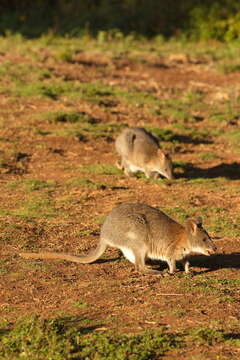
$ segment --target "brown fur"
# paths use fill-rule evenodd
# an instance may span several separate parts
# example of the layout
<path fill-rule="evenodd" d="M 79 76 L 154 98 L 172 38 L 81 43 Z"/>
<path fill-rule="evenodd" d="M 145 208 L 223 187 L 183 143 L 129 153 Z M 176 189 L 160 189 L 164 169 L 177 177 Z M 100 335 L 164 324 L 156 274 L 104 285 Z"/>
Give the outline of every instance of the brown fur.
<path fill-rule="evenodd" d="M 159 174 L 169 179 L 174 179 L 173 174 L 172 165 L 170 157 L 163 152 L 159 147 L 159 144 L 157 139 L 154 135 L 147 131 L 143 128 L 137 127 L 130 127 L 124 129 L 119 135 L 116 139 L 115 144 L 116 151 L 120 155 L 121 159 L 121 163 L 119 167 L 124 170 L 126 175 L 130 175 L 135 172 L 140 171 L 144 172 L 147 177 L 153 176 L 155 177 Z"/>
<path fill-rule="evenodd" d="M 113 209 L 107 217 L 101 229 L 100 241 L 96 249 L 86 256 L 76 256 L 64 253 L 49 253 L 45 252 L 39 253 L 21 253 L 20 256 L 27 258 L 54 259 L 61 259 L 81 263 L 91 263 L 98 259 L 103 253 L 107 246 L 115 247 L 121 250 L 127 259 L 134 263 L 137 271 L 160 274 L 157 270 L 148 269 L 145 265 L 146 258 L 159 259 L 167 262 L 171 274 L 176 270 L 176 261 L 181 261 L 187 273 L 189 270 L 189 264 L 188 260 L 189 256 L 195 253 L 206 255 L 211 255 L 216 251 L 216 247 L 205 230 L 203 229 L 201 221 L 197 220 L 188 220 L 185 227 L 176 222 L 161 211 L 145 204 L 137 203 L 134 204 L 123 204 Z"/>

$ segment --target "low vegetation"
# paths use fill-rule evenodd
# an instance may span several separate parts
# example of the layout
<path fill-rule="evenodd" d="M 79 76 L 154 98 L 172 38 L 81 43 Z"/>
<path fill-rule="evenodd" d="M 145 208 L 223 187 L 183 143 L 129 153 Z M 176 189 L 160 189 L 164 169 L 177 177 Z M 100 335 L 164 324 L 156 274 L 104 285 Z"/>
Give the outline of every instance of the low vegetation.
<path fill-rule="evenodd" d="M 183 39 L 167 41 L 160 36 L 149 39 L 106 29 L 90 37 L 91 30 L 86 31 L 81 37 L 63 37 L 48 33 L 37 39 L 25 39 L 22 35 L 10 33 L 0 40 L 0 71 L 2 84 L 0 94 L 0 180 L 1 184 L 0 227 L 1 256 L 0 261 L 0 285 L 4 290 L 0 304 L 0 359 L 7 359 L 158 359 L 165 356 L 172 359 L 239 359 L 239 353 L 239 210 L 239 46 L 234 43 L 190 43 Z M 183 225 L 189 217 L 201 216 L 206 229 L 218 248 L 217 254 L 211 257 L 195 256 L 191 259 L 191 273 L 187 276 L 178 263 L 179 271 L 173 276 L 169 276 L 165 262 L 153 262 L 149 265 L 158 268 L 162 276 L 143 276 L 135 273 L 132 265 L 114 249 L 108 249 L 95 264 L 74 264 L 63 261 L 47 261 L 21 259 L 19 253 L 25 251 L 52 251 L 82 254 L 90 251 L 97 245 L 101 225 L 112 207 L 124 202 L 143 202 L 158 207 Z M 119 159 L 114 147 L 114 140 L 121 130 L 128 125 L 145 127 L 159 139 L 161 148 L 172 157 L 175 176 L 174 182 L 161 177 L 148 179 L 140 172 L 129 178 L 116 166 Z M 196 23 L 197 29 L 203 31 L 204 18 L 201 12 Z"/>

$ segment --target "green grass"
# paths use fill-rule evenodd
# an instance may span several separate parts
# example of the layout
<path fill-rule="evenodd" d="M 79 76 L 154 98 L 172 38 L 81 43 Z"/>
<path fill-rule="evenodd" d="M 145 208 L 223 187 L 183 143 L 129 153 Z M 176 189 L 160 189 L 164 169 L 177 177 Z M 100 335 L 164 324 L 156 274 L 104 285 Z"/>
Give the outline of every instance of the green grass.
<path fill-rule="evenodd" d="M 143 179 L 145 183 L 150 184 L 155 184 L 160 185 L 164 184 L 166 185 L 171 183 L 171 180 L 167 180 L 166 178 L 162 178 L 160 175 L 160 177 L 156 179 L 152 177 L 148 178 L 147 178 L 145 174 L 141 172 L 138 172 L 134 174 L 134 176 L 140 179 Z"/>
<path fill-rule="evenodd" d="M 45 97 L 54 100 L 58 100 L 60 96 L 65 95 L 65 94 L 70 97 L 76 95 L 74 96 L 78 96 L 79 87 L 75 83 L 71 82 L 55 81 L 40 82 L 34 81 L 36 82 L 16 82 L 12 90 L 12 95 L 18 97 L 18 96 L 25 97 L 30 97 L 34 96 Z"/>
<path fill-rule="evenodd" d="M 167 129 L 163 129 L 150 126 L 145 126 L 145 129 L 150 132 L 157 136 L 160 141 L 170 141 L 174 140 L 175 136 L 175 135 L 171 130 Z"/>
<path fill-rule="evenodd" d="M 200 210 L 192 206 L 189 206 L 189 202 L 178 202 L 179 206 L 168 208 L 163 209 L 169 216 L 177 220 L 182 224 L 189 218 L 193 218 L 195 215 L 197 213 L 203 217 L 204 223 L 207 222 L 207 230 L 211 233 L 221 236 L 226 236 L 233 239 L 238 239 L 240 235 L 240 231 L 239 222 L 240 219 L 238 215 L 229 216 L 228 209 L 220 207 L 210 206 L 201 206 L 201 212 L 199 213 Z M 203 179 L 200 183 L 205 183 Z M 197 185 L 200 182 L 196 182 Z"/>
<path fill-rule="evenodd" d="M 232 216 L 229 216 L 229 213 L 227 208 L 214 206 L 205 206 L 201 208 L 201 215 L 204 220 L 212 219 L 209 222 L 208 226 L 208 230 L 213 233 L 218 234 L 221 236 L 225 236 L 233 238 L 237 238 L 240 236 L 239 217 L 236 215 L 232 214 Z"/>
<path fill-rule="evenodd" d="M 144 107 L 148 112 L 155 113 L 159 113 L 159 108 L 163 109 L 164 116 L 173 116 L 175 120 L 187 120 L 190 116 L 187 112 L 187 106 L 184 104 L 180 105 L 176 105 L 176 101 L 168 102 L 161 100 L 154 94 L 131 87 L 127 89 L 109 85 L 100 81 L 81 83 L 77 81 L 71 80 L 66 81 L 62 78 L 55 76 L 52 72 L 44 70 L 38 66 L 33 68 L 28 64 L 16 64 L 7 62 L 0 66 L 0 72 L 8 81 L 8 86 L 2 88 L 1 93 L 17 97 L 43 97 L 58 101 L 62 96 L 66 97 L 70 100 L 80 99 L 100 105 L 114 107 L 121 101 L 135 107 Z M 68 61 L 72 62 L 72 55 L 69 56 L 69 51 L 63 50 L 62 55 L 69 57 Z"/>
<path fill-rule="evenodd" d="M 219 185 L 226 182 L 224 181 L 227 180 L 223 177 L 214 178 L 196 177 L 197 178 L 190 179 L 186 182 L 190 185 L 200 185 L 205 184 L 205 186 L 207 186 L 212 189 L 213 188 L 215 187 L 216 189 L 216 185 Z"/>
<path fill-rule="evenodd" d="M 118 168 L 111 164 L 90 164 L 82 167 L 80 171 L 85 172 L 93 174 L 97 174 L 112 175 L 122 175 L 122 171 L 118 169 Z"/>
<path fill-rule="evenodd" d="M 220 63 L 217 68 L 224 74 L 234 73 L 236 72 L 240 72 L 240 65 L 239 61 L 233 60 L 235 61 L 220 62 Z"/>
<path fill-rule="evenodd" d="M 8 273 L 8 266 L 5 264 L 7 263 L 6 259 L 0 259 L 0 275 L 3 276 Z M 1 242 L 1 238 L 0 236 L 0 240 Z"/>
<path fill-rule="evenodd" d="M 189 282 L 185 284 L 185 289 L 189 291 L 200 293 L 203 296 L 219 296 L 219 297 L 226 293 L 225 292 L 217 287 L 210 284 L 206 281 L 201 279 L 198 280 L 190 282 L 192 283 Z"/>
<path fill-rule="evenodd" d="M 26 200 L 25 201 L 22 206 L 16 209 L 10 210 L 12 209 L 0 209 L 0 214 L 3 215 L 9 215 L 23 218 L 27 220 L 36 218 L 37 219 L 46 219 L 59 216 L 58 215 L 60 210 L 57 210 L 55 207 L 54 201 L 46 195 L 37 196 L 35 194 L 34 196 Z M 63 216 L 62 212 L 60 216 Z"/>
<path fill-rule="evenodd" d="M 56 101 L 63 95 L 70 99 L 80 99 L 98 104 L 99 105 L 104 104 L 105 101 L 113 101 L 115 104 L 118 100 L 122 100 L 126 103 L 136 106 L 156 107 L 160 105 L 158 98 L 146 92 L 130 89 L 126 90 L 108 85 L 100 81 L 84 83 L 80 83 L 72 80 L 67 81 L 57 78 L 50 78 L 49 80 L 50 74 L 49 76 L 37 73 L 36 77 L 28 68 L 24 69 L 24 74 L 26 77 L 19 77 L 20 70 L 15 63 L 15 67 L 18 71 L 15 76 L 15 73 L 8 74 L 9 79 L 12 82 L 10 86 L 3 88 L 1 92 L 7 94 L 14 96 L 29 97 L 33 96 L 46 97 Z M 32 78 L 30 80 L 29 77 L 31 73 Z M 4 69 L 4 73 L 8 71 Z"/>
<path fill-rule="evenodd" d="M 64 62 L 71 63 L 74 61 L 74 56 L 76 52 L 77 51 L 70 46 L 67 46 L 55 52 L 54 57 L 55 55 L 55 58 Z"/>
<path fill-rule="evenodd" d="M 85 302 L 79 301 L 73 304 L 75 307 L 81 308 L 85 308 L 89 307 L 89 304 Z"/>
<path fill-rule="evenodd" d="M 181 308 L 176 308 L 173 312 L 174 315 L 178 318 L 182 318 L 188 315 L 189 315 L 189 310 L 185 309 L 184 310 L 181 306 Z"/>
<path fill-rule="evenodd" d="M 45 114 L 41 114 L 41 118 L 45 118 L 47 119 L 49 123 L 55 123 L 53 124 L 62 123 L 69 123 L 88 122 L 92 120 L 90 119 L 93 119 L 86 114 L 87 113 L 70 110 L 68 111 L 63 111 L 49 112 Z"/>
<path fill-rule="evenodd" d="M 162 210 L 171 217 L 177 220 L 181 223 L 184 223 L 188 218 L 193 216 L 195 214 L 196 210 L 196 209 L 192 207 L 188 207 L 186 211 L 183 207 L 184 206 L 180 206 L 178 207 L 165 208 Z"/>
<path fill-rule="evenodd" d="M 1 150 L 0 159 L 0 170 L 1 172 L 1 168 L 3 172 L 12 173 L 22 173 L 20 174 L 26 173 L 27 167 L 27 163 L 29 159 L 29 154 L 20 152 L 16 150 L 16 143 L 10 144 L 6 143 L 8 144 L 4 145 L 3 150 Z"/>
<path fill-rule="evenodd" d="M 170 107 L 170 106 L 163 109 L 162 108 L 161 113 L 165 118 L 170 119 L 171 122 L 188 122 L 192 120 L 192 115 L 180 106 L 178 107 Z"/>
<path fill-rule="evenodd" d="M 127 358 L 131 360 L 139 360 L 156 359 L 168 352 L 168 351 L 177 349 L 181 346 L 178 336 L 167 332 L 163 328 L 155 331 L 142 332 L 138 334 L 126 335 L 116 334 L 110 331 L 98 332 L 94 332 L 95 325 L 86 327 L 81 325 L 81 320 L 73 319 L 63 319 L 43 320 L 36 317 L 27 317 L 19 320 L 13 329 L 2 329 L 1 332 L 0 355 L 2 360 L 6 359 L 10 360 L 22 358 L 34 360 L 49 359 L 55 360 L 70 359 L 106 359 L 110 360 L 114 359 L 123 360 Z"/>
<path fill-rule="evenodd" d="M 237 200 L 239 163 L 229 164 L 229 157 L 220 151 L 221 146 L 234 152 L 239 149 L 240 137 L 237 127 L 239 117 L 237 85 L 233 85 L 234 77 L 216 88 L 220 96 L 215 100 L 215 87 L 205 82 L 182 84 L 180 91 L 177 83 L 162 83 L 143 76 L 138 83 L 136 64 L 147 64 L 146 74 L 150 68 L 152 76 L 157 66 L 162 62 L 168 66 L 168 55 L 172 53 L 188 54 L 193 63 L 176 66 L 175 71 L 183 71 L 189 67 L 201 71 L 211 71 L 225 64 L 224 72 L 239 71 L 239 50 L 235 44 L 236 53 L 224 45 L 208 44 L 198 46 L 172 41 L 166 42 L 161 39 L 137 41 L 116 33 L 114 42 L 108 32 L 100 32 L 96 39 L 58 38 L 50 34 L 39 40 L 30 40 L 2 37 L 0 44 L 2 61 L 8 58 L 13 60 L 0 64 L 0 73 L 3 84 L 0 91 L 4 100 L 0 115 L 1 136 L 0 168 L 3 188 L 9 196 L 9 203 L 2 201 L 0 242 L 7 248 L 15 249 L 20 246 L 30 250 L 38 248 L 39 242 L 59 232 L 68 232 L 75 217 L 81 216 L 79 229 L 72 234 L 80 238 L 79 252 L 85 252 L 84 237 L 94 239 L 106 217 L 96 217 L 99 209 L 91 213 L 95 198 L 108 195 L 108 202 L 141 200 L 141 192 L 130 185 L 128 197 L 118 191 L 124 174 L 112 164 L 102 163 L 96 156 L 95 163 L 88 165 L 67 161 L 67 153 L 60 165 L 64 172 L 58 183 L 48 180 L 25 178 L 36 174 L 35 162 L 39 163 L 43 154 L 48 153 L 48 160 L 55 161 L 49 149 L 62 148 L 61 143 L 66 142 L 70 152 L 72 142 L 75 153 L 82 145 L 72 139 L 60 138 L 66 136 L 98 145 L 109 142 L 109 148 L 113 149 L 113 140 L 127 123 L 145 126 L 158 137 L 164 149 L 171 146 L 174 150 L 174 165 L 178 178 L 168 187 L 160 185 L 159 190 L 164 200 L 165 212 L 182 224 L 196 213 L 203 217 L 206 230 L 213 236 L 224 237 L 231 242 L 240 239 L 239 217 L 236 207 L 224 208 L 221 202 L 224 196 Z M 182 346 L 185 350 L 178 357 L 185 357 L 184 352 L 200 351 L 196 357 L 205 358 L 226 356 L 234 357 L 236 347 L 240 348 L 239 326 L 228 331 L 223 327 L 212 325 L 213 320 L 218 318 L 212 310 L 206 315 L 204 311 L 210 303 L 217 308 L 228 309 L 229 317 L 227 325 L 229 330 L 239 304 L 238 298 L 239 278 L 233 279 L 227 275 L 235 276 L 237 269 L 233 267 L 191 277 L 178 272 L 174 278 L 163 277 L 160 286 L 180 288 L 198 300 L 198 308 L 190 308 L 183 301 L 178 303 L 176 297 L 168 297 L 162 302 L 150 302 L 146 308 L 153 323 L 144 325 L 141 320 L 125 322 L 121 317 L 127 294 L 114 294 L 118 279 L 111 287 L 111 292 L 115 297 L 117 309 L 109 309 L 106 319 L 101 315 L 102 321 L 93 316 L 89 319 L 66 319 L 66 309 L 59 309 L 65 318 L 43 320 L 36 318 L 20 319 L 17 324 L 1 324 L 0 335 L 0 359 L 94 359 L 160 359 L 165 353 L 169 357 Z M 12 269 L 12 257 L 0 262 L 0 273 L 15 282 L 23 280 L 26 273 L 50 272 L 42 262 L 28 262 L 20 259 L 20 271 Z M 142 283 L 159 286 L 156 280 L 140 278 L 134 275 L 121 283 L 138 300 L 133 306 L 133 315 L 146 286 Z M 143 174 L 138 174 L 150 188 L 144 200 L 157 202 L 157 187 L 155 200 L 153 194 L 154 184 L 168 184 L 166 179 L 146 179 Z M 91 314 L 91 306 L 81 296 L 70 303 L 75 313 Z M 220 155 L 218 163 L 222 162 L 215 178 L 207 178 L 214 175 L 214 169 L 198 169 L 199 163 L 218 160 L 216 153 Z M 21 309 L 3 304 L 3 318 L 14 318 L 20 315 Z M 167 329 L 157 329 L 168 317 L 170 312 L 172 318 Z M 223 254 L 223 266 L 229 267 L 229 256 Z M 25 151 L 29 153 L 30 165 L 23 156 Z M 140 331 L 140 326 L 152 328 L 149 332 Z M 85 214 L 81 209 L 86 205 L 91 214 Z M 127 82 L 120 77 L 126 70 Z M 221 258 L 220 253 L 217 257 L 217 267 Z M 84 51 L 82 65 L 80 50 Z M 118 261 L 128 262 L 123 256 Z M 103 330 L 113 327 L 115 331 Z M 86 73 L 79 74 L 84 68 Z M 15 60 L 16 53 L 20 58 Z M 171 357 L 177 358 L 178 353 Z M 181 327 L 176 327 L 176 321 Z"/>
<path fill-rule="evenodd" d="M 0 65 L 0 73 L 7 81 L 7 85 L 1 88 L 1 92 L 12 97 L 37 97 L 55 100 L 66 100 L 70 101 L 81 100 L 94 103 L 103 107 L 105 111 L 112 111 L 108 108 L 117 106 L 120 101 L 136 108 L 141 108 L 148 113 L 165 118 L 174 124 L 185 123 L 194 124 L 200 118 L 204 118 L 212 107 L 204 102 L 205 94 L 199 90 L 190 89 L 182 93 L 178 91 L 172 97 L 161 99 L 154 91 L 135 88 L 132 84 L 128 87 L 113 86 L 101 81 L 82 82 L 66 79 L 62 76 L 57 76 L 52 69 L 46 69 L 28 62 L 20 63 L 15 63 L 11 61 L 6 61 Z M 23 53 L 27 52 L 31 58 L 41 60 L 40 49 L 42 44 L 47 43 L 50 49 L 50 58 L 55 61 L 59 59 L 67 63 L 74 62 L 74 57 L 76 53 L 84 49 L 84 39 L 79 40 L 79 44 L 75 38 L 70 40 L 46 36 L 37 41 L 14 40 L 13 44 Z M 154 40 L 142 43 L 138 41 L 133 41 L 137 49 L 132 49 L 130 56 L 132 60 L 142 58 L 153 53 L 167 55 L 173 51 L 189 53 L 197 53 L 200 57 L 204 52 L 208 55 L 213 55 L 211 49 L 206 45 L 197 50 L 187 44 L 176 42 L 167 43 L 163 41 Z M 126 43 L 124 36 L 117 40 L 117 47 L 114 41 L 103 42 L 89 38 L 90 51 L 96 47 L 101 51 L 107 48 L 109 52 L 108 56 L 110 60 L 118 57 Z M 229 121 L 236 118 L 238 112 L 232 104 L 232 109 L 225 109 L 215 103 L 208 120 Z M 60 112 L 59 118 L 49 116 L 50 121 L 57 122 L 78 122 L 77 117 L 66 116 Z M 225 59 L 228 55 L 227 50 L 223 47 L 216 47 L 217 57 Z M 11 37 L 4 40 L 2 46 L 7 49 L 7 41 L 11 41 Z M 160 140 L 166 140 L 167 133 L 160 135 Z M 198 134 L 197 137 L 203 138 L 206 134 Z M 170 141 L 175 139 L 168 133 Z M 150 43 L 154 44 L 154 52 L 151 48 Z M 194 133 L 188 135 L 194 138 Z M 195 117 L 194 113 L 201 114 Z M 230 58 L 234 57 L 233 52 Z"/>
<path fill-rule="evenodd" d="M 219 158 L 218 155 L 217 155 L 213 153 L 207 152 L 202 152 L 204 153 L 200 153 L 199 156 L 202 160 L 208 160 L 215 159 Z"/>
<path fill-rule="evenodd" d="M 208 140 L 212 135 L 211 131 L 207 130 L 200 130 L 189 125 L 179 122 L 174 124 L 173 125 L 172 123 L 171 128 L 159 128 L 151 126 L 145 126 L 146 130 L 154 134 L 159 140 L 160 141 L 169 142 L 172 144 L 178 144 L 187 142 L 199 142 Z"/>
<path fill-rule="evenodd" d="M 206 106 L 204 106 L 202 100 L 204 95 L 196 91 L 187 91 L 183 93 L 179 92 L 172 97 L 162 100 L 161 101 L 160 106 L 158 110 L 158 114 L 163 116 L 165 118 L 169 119 L 171 123 L 187 123 L 194 124 L 198 118 L 194 115 L 194 111 L 197 112 L 205 110 Z"/>
<path fill-rule="evenodd" d="M 19 209 L 12 212 L 13 214 L 14 215 L 26 218 L 47 218 L 54 217 L 57 215 L 56 211 L 53 206 L 53 203 L 51 199 L 45 198 L 39 197 L 41 198 L 36 198 L 29 200 Z"/>
<path fill-rule="evenodd" d="M 108 186 L 105 184 L 100 183 L 96 183 L 91 180 L 84 178 L 75 178 L 68 181 L 66 182 L 67 186 L 72 187 L 84 187 L 96 189 L 106 189 Z"/>
<path fill-rule="evenodd" d="M 224 136 L 229 142 L 231 142 L 234 147 L 238 150 L 240 150 L 240 131 L 238 128 L 237 130 L 233 130 L 225 133 Z"/>
<path fill-rule="evenodd" d="M 185 278 L 183 281 L 184 283 L 183 285 L 186 290 L 199 293 L 204 296 L 216 296 L 217 302 L 220 303 L 233 303 L 237 301 L 237 290 L 240 284 L 240 280 L 238 278 L 234 279 L 225 279 L 227 278 L 219 279 L 211 277 L 207 277 L 200 276 L 194 280 Z"/>
<path fill-rule="evenodd" d="M 224 341 L 224 335 L 222 331 L 217 330 L 209 328 L 202 327 L 200 328 L 195 328 L 190 332 L 190 336 L 194 342 L 195 341 L 196 341 L 201 344 L 206 344 L 206 343 L 211 346 L 222 342 Z"/>
<path fill-rule="evenodd" d="M 208 228 L 213 233 L 237 239 L 240 235 L 239 218 L 234 219 L 230 218 L 227 214 L 227 211 L 213 217 L 211 215 L 212 220 Z"/>
<path fill-rule="evenodd" d="M 103 216 L 99 217 L 95 217 L 94 220 L 96 222 L 99 224 L 103 224 L 106 218 L 106 216 Z"/>
<path fill-rule="evenodd" d="M 72 136 L 81 141 L 86 141 L 90 138 L 92 139 L 104 138 L 108 141 L 113 141 L 113 137 L 115 137 L 125 125 L 124 123 L 103 123 L 100 119 L 96 119 L 86 114 L 73 111 L 67 112 L 54 112 L 45 114 L 41 114 L 41 118 L 47 118 L 49 122 L 50 122 L 56 125 L 55 129 L 49 131 L 50 134 L 55 134 L 58 136 Z M 41 129 L 36 129 L 37 133 L 44 135 L 48 135 L 45 132 L 41 133 Z M 59 123 L 63 123 L 60 128 Z"/>
<path fill-rule="evenodd" d="M 190 140 L 195 141 L 204 142 L 210 138 L 212 134 L 212 133 L 210 130 L 206 129 L 202 129 L 194 128 L 194 127 L 187 124 L 184 124 L 180 122 L 178 122 L 174 124 L 173 123 L 172 127 L 176 132 L 176 136 L 180 137 L 179 138 L 179 142 L 180 140 L 181 142 L 181 136 L 185 136 Z M 184 137 L 183 139 L 182 141 L 184 141 Z"/>
<path fill-rule="evenodd" d="M 239 118 L 239 111 L 237 102 L 233 90 L 231 90 L 231 95 L 230 99 L 228 99 L 230 95 L 227 91 L 228 90 L 223 90 L 218 93 L 222 94 L 224 102 L 222 105 L 221 103 L 217 106 L 216 104 L 214 105 L 209 106 L 208 113 L 209 111 L 208 120 L 209 122 L 226 123 L 226 124 L 234 122 Z M 224 99 L 224 96 L 226 96 L 226 99 Z"/>
<path fill-rule="evenodd" d="M 85 83 L 81 84 L 81 90 L 80 97 L 85 100 L 93 102 L 101 105 L 104 100 L 114 100 L 116 101 L 121 100 L 128 104 L 139 107 L 146 107 L 152 111 L 153 108 L 158 108 L 161 103 L 159 99 L 155 96 L 147 92 L 141 91 L 131 88 L 125 90 L 121 88 L 108 85 L 98 81 L 90 83 Z"/>
<path fill-rule="evenodd" d="M 57 187 L 57 185 L 55 181 L 45 181 L 37 179 L 24 179 L 26 180 L 11 181 L 7 183 L 7 186 L 10 188 L 14 189 L 18 187 L 19 186 L 23 185 L 25 191 L 30 192 L 45 189 L 52 190 Z"/>
<path fill-rule="evenodd" d="M 15 62 L 9 61 L 5 61 L 0 64 L 0 75 L 7 80 L 11 80 L 12 81 L 16 84 L 20 84 L 33 77 L 35 81 L 47 79 L 51 78 L 52 74 L 50 70 L 39 67 L 38 66 L 22 62 L 17 64 Z"/>
<path fill-rule="evenodd" d="M 227 290 L 229 288 L 233 288 L 237 289 L 240 285 L 240 278 L 231 278 L 233 279 L 225 278 L 211 278 L 210 281 L 211 283 L 216 284 L 220 286 L 225 286 Z"/>
<path fill-rule="evenodd" d="M 76 235 L 80 236 L 81 237 L 90 236 L 88 235 L 95 234 L 95 231 L 91 229 L 84 229 L 86 230 L 82 230 L 76 233 Z"/>
<path fill-rule="evenodd" d="M 185 349 L 194 343 L 203 346 L 207 346 L 208 350 L 216 350 L 215 346 L 220 343 L 222 347 L 229 347 L 233 350 L 240 347 L 240 343 L 237 330 L 234 330 L 230 333 L 222 329 L 211 327 L 197 327 L 190 329 L 184 333 L 177 332 L 173 333 L 163 327 L 156 330 L 140 331 L 131 334 L 125 333 L 123 334 L 112 330 L 95 331 L 105 325 L 97 321 L 93 322 L 92 320 L 70 317 L 61 317 L 53 319 L 45 320 L 33 315 L 24 318 L 20 318 L 12 328 L 6 321 L 1 321 L 0 338 L 0 356 L 2 360 L 16 360 L 21 358 L 35 360 L 47 359 L 56 360 L 75 359 L 104 360 L 123 360 L 127 359 L 134 360 L 156 360 L 168 354 L 178 353 L 180 349 Z M 75 305 L 84 308 L 87 304 L 80 302 Z"/>

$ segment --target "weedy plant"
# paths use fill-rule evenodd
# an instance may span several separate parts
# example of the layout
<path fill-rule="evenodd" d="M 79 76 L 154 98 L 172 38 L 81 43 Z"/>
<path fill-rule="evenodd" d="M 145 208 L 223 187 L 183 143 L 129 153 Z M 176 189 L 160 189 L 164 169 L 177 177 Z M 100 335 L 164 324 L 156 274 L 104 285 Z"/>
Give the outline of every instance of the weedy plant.
<path fill-rule="evenodd" d="M 1 331 L 0 355 L 2 359 L 15 359 L 22 357 L 41 360 L 46 358 L 55 360 L 80 358 L 78 359 L 116 359 L 123 360 L 127 358 L 131 360 L 142 360 L 155 359 L 160 356 L 163 356 L 167 351 L 178 349 L 181 345 L 180 341 L 178 336 L 167 332 L 163 328 L 154 332 L 150 331 L 132 335 L 122 335 L 107 331 L 96 334 L 94 330 L 100 326 L 94 326 L 86 327 L 81 324 L 81 319 L 71 319 L 67 320 L 61 319 L 43 320 L 36 317 L 21 318 L 13 329 L 5 329 Z M 85 307 L 85 304 L 80 303 L 75 306 Z"/>

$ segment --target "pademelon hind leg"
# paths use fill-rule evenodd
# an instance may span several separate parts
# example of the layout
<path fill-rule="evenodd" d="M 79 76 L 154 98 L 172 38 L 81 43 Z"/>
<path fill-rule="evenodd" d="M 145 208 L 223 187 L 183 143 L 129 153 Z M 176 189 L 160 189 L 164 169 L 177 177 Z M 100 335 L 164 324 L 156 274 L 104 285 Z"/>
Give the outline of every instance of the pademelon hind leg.
<path fill-rule="evenodd" d="M 129 248 L 125 247 L 120 247 L 120 249 L 122 252 L 125 258 L 131 262 L 131 263 L 135 264 L 135 255 L 133 251 Z"/>
<path fill-rule="evenodd" d="M 121 160 L 122 169 L 124 172 L 126 176 L 131 176 L 129 177 L 133 176 L 134 172 L 132 170 L 130 165 L 129 167 L 129 163 L 123 158 Z"/>
<path fill-rule="evenodd" d="M 174 273 L 176 270 L 176 261 L 172 259 L 168 259 L 165 261 L 167 261 L 169 268 L 169 272 L 170 274 L 174 274 Z"/>
<path fill-rule="evenodd" d="M 157 270 L 153 269 L 147 267 L 145 263 L 146 255 L 145 253 L 141 253 L 140 251 L 135 251 L 135 270 L 138 272 L 140 272 L 147 275 L 161 275 L 161 272 Z"/>
<path fill-rule="evenodd" d="M 124 167 L 122 159 L 117 161 L 116 160 L 115 164 L 118 169 L 123 170 L 124 170 Z"/>
<path fill-rule="evenodd" d="M 190 273 L 190 264 L 188 260 L 184 259 L 181 261 L 181 263 L 184 268 L 185 273 L 188 273 L 186 274 Z"/>

